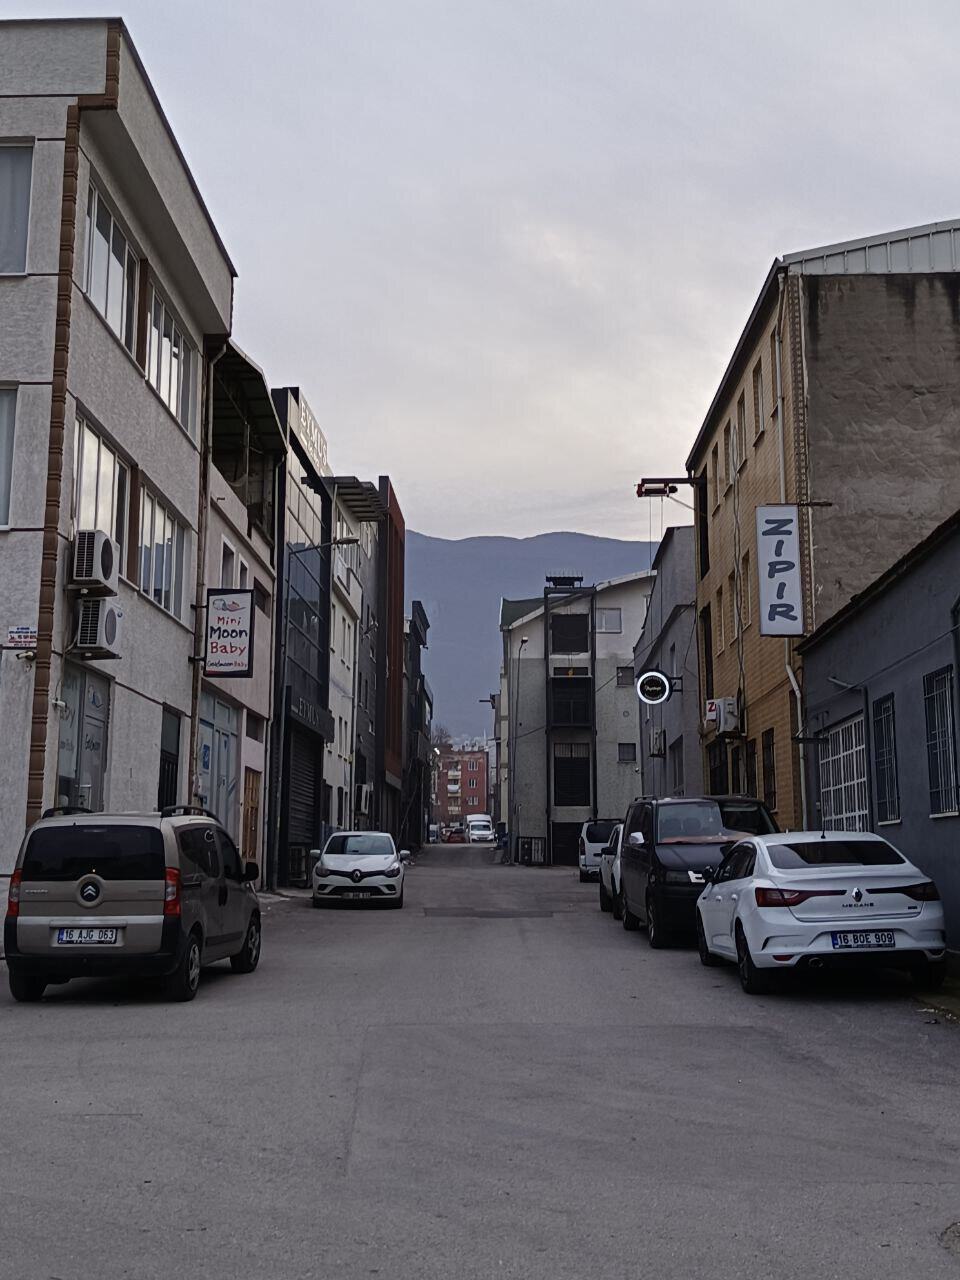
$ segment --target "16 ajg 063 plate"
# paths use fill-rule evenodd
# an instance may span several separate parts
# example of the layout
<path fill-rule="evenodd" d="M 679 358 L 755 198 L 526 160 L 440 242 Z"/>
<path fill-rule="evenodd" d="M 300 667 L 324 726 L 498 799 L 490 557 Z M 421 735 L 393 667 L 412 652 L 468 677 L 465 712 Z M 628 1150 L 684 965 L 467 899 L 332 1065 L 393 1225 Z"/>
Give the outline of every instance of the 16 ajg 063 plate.
<path fill-rule="evenodd" d="M 118 931 L 116 927 L 62 927 L 57 930 L 57 945 L 117 945 Z"/>

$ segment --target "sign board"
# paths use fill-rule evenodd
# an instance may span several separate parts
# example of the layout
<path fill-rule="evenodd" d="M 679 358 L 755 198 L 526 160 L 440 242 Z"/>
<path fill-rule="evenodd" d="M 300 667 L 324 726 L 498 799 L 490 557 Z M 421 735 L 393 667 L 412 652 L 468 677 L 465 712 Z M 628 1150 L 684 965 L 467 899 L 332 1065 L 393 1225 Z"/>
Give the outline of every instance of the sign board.
<path fill-rule="evenodd" d="M 253 668 L 253 646 L 254 610 L 252 589 L 228 590 L 208 588 L 205 629 L 204 674 L 213 677 L 251 677 Z"/>
<path fill-rule="evenodd" d="M 314 469 L 318 475 L 331 475 L 332 471 L 329 463 L 327 440 L 308 404 L 301 393 L 298 404 L 291 405 L 291 415 L 290 426 Z"/>
<path fill-rule="evenodd" d="M 705 724 L 717 723 L 719 717 L 719 712 L 718 701 L 715 699 L 708 699 L 705 704 L 704 721 Z"/>
<path fill-rule="evenodd" d="M 670 677 L 656 669 L 651 669 L 640 674 L 636 682 L 638 696 L 643 703 L 650 705 L 660 705 L 670 698 L 672 691 L 672 683 Z"/>
<path fill-rule="evenodd" d="M 759 581 L 760 631 L 761 635 L 786 636 L 803 635 L 803 613 L 798 510 L 796 505 L 777 504 L 757 507 L 757 557 Z"/>
<path fill-rule="evenodd" d="M 31 650 L 36 648 L 37 642 L 37 628 L 33 626 L 9 626 L 8 631 L 8 647 L 15 649 Z"/>

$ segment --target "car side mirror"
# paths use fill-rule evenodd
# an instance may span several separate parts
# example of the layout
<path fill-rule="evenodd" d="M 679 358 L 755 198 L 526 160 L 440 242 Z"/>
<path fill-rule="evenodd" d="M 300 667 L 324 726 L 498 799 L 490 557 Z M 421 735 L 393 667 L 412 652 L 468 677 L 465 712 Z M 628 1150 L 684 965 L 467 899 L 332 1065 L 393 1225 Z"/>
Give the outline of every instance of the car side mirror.
<path fill-rule="evenodd" d="M 260 870 L 258 864 L 252 861 L 246 861 L 243 868 L 242 882 L 247 883 L 255 881 L 259 878 Z"/>
<path fill-rule="evenodd" d="M 409 850 L 400 850 L 399 857 L 402 862 L 408 862 L 411 856 Z"/>
<path fill-rule="evenodd" d="M 705 884 L 709 884 L 713 883 L 716 873 L 716 869 L 712 867 L 705 867 L 701 872 Z"/>
<path fill-rule="evenodd" d="M 645 846 L 645 841 L 642 832 L 632 832 L 628 838 L 628 843 L 631 848 L 636 849 L 643 849 Z"/>

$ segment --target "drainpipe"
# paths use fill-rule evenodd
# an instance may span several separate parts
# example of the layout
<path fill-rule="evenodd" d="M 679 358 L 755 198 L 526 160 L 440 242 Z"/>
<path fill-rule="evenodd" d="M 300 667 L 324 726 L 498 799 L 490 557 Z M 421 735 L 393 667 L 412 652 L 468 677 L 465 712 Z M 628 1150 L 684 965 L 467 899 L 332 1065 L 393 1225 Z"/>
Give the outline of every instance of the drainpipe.
<path fill-rule="evenodd" d="M 199 707 L 201 688 L 203 654 L 196 652 L 201 620 L 206 621 L 204 594 L 206 571 L 205 564 L 209 510 L 210 469 L 212 454 L 213 383 L 215 366 L 227 350 L 228 341 L 223 341 L 217 353 L 208 359 L 205 409 L 202 426 L 198 519 L 198 537 L 194 618 L 194 647 L 192 679 L 189 750 L 190 786 L 190 804 L 199 800 L 199 770 L 197 757 L 199 733 Z"/>

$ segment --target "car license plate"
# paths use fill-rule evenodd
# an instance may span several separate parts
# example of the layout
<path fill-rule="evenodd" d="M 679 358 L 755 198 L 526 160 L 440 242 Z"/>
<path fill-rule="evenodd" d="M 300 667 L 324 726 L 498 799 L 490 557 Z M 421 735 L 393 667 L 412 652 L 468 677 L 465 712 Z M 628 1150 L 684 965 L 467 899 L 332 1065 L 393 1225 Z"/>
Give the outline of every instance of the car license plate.
<path fill-rule="evenodd" d="M 94 928 L 86 927 L 65 927 L 58 929 L 57 938 L 57 945 L 115 945 L 117 941 L 117 927 L 109 927 Z"/>
<path fill-rule="evenodd" d="M 888 949 L 895 948 L 895 935 L 893 931 L 862 931 L 860 932 L 837 932 L 831 934 L 833 949 Z"/>
<path fill-rule="evenodd" d="M 369 891 L 347 891 L 342 896 L 347 899 L 366 899 L 371 896 Z"/>

